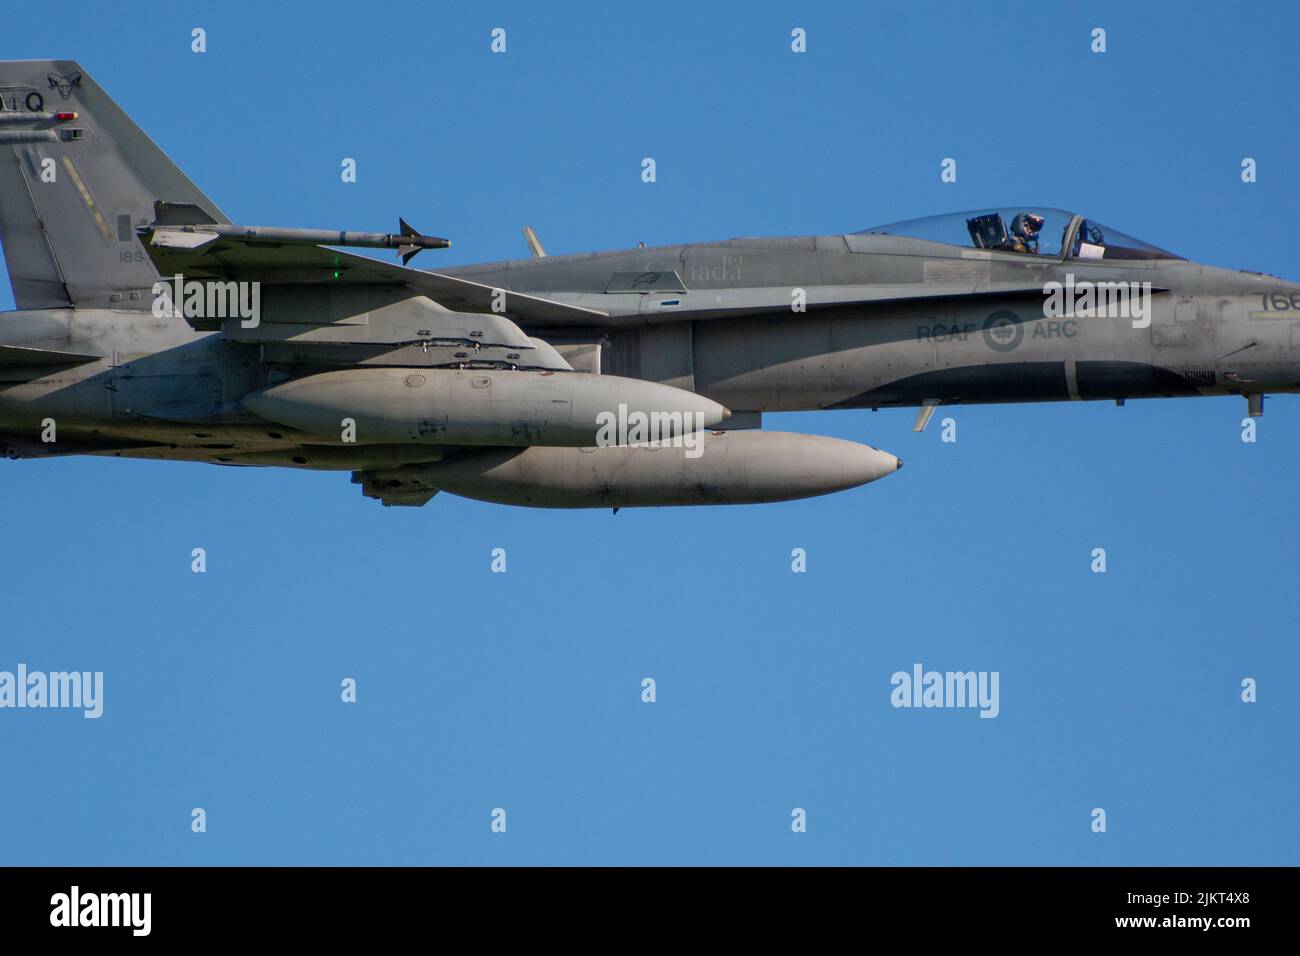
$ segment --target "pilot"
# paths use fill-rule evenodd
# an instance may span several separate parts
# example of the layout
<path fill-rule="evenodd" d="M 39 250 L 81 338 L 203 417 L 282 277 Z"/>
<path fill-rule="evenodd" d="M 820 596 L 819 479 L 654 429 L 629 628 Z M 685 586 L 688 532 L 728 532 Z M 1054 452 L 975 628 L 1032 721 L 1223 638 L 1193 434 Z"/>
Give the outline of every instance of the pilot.
<path fill-rule="evenodd" d="M 1039 235 L 1044 224 L 1044 217 L 1026 212 L 1016 215 L 1012 222 L 1009 240 L 1010 251 L 1038 254 Z"/>

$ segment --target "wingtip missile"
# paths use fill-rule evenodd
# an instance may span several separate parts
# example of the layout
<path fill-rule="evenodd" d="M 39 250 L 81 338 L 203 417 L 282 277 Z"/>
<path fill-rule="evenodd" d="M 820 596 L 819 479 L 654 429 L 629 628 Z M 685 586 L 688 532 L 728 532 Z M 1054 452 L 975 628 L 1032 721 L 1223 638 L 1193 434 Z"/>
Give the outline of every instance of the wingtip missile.
<path fill-rule="evenodd" d="M 449 248 L 452 242 L 445 238 L 421 234 L 399 216 L 399 233 L 395 234 L 239 225 L 213 222 L 199 207 L 157 204 L 156 221 L 141 231 L 153 245 L 180 248 L 194 248 L 225 238 L 248 242 L 268 242 L 272 243 L 396 249 L 405 265 L 420 250 Z M 208 220 L 185 222 L 174 220 L 186 218 Z"/>
<path fill-rule="evenodd" d="M 449 239 L 423 235 L 409 225 L 404 218 L 399 217 L 398 253 L 401 258 L 403 265 L 407 265 L 412 258 L 425 248 L 448 248 L 452 245 Z"/>

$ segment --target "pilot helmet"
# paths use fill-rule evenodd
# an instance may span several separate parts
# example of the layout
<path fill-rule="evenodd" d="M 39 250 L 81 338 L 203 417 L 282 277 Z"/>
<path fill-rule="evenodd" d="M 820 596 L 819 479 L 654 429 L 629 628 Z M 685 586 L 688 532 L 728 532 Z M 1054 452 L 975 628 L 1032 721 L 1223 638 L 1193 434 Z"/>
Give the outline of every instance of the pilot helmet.
<path fill-rule="evenodd" d="M 1028 237 L 1035 237 L 1043 226 L 1045 221 L 1043 217 L 1030 213 L 1021 213 L 1014 218 L 1012 224 L 1012 233 Z"/>

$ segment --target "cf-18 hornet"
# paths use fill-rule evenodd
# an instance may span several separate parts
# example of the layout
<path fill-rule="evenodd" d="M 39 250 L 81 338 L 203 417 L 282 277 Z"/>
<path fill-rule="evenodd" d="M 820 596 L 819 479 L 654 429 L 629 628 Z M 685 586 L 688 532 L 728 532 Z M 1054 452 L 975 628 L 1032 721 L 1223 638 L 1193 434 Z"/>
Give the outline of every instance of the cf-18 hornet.
<path fill-rule="evenodd" d="M 1295 391 L 1300 383 L 1300 285 L 1269 276 L 1199 265 L 1078 214 L 1033 205 L 986 209 L 832 235 L 736 239 L 577 255 L 548 255 L 530 228 L 527 258 L 431 271 L 411 267 L 413 256 L 449 245 L 400 221 L 396 233 L 236 225 L 174 165 L 75 61 L 0 62 L 0 235 L 17 310 L 0 314 L 0 452 L 12 459 L 88 455 L 346 471 L 365 494 L 388 505 L 422 505 L 440 491 L 496 503 L 563 508 L 748 503 L 796 499 L 854 487 L 896 472 L 900 459 L 865 443 L 762 429 L 763 412 L 917 406 L 919 431 L 939 405 L 1241 394 L 1257 416 L 1266 392 Z M 343 250 L 394 249 L 392 262 Z"/>

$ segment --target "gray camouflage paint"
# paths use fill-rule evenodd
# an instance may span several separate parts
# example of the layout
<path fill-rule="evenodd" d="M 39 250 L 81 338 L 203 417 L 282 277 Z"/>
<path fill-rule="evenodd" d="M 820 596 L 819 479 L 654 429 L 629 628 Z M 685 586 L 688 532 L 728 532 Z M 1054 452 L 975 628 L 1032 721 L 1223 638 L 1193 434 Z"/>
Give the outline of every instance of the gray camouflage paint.
<path fill-rule="evenodd" d="M 286 381 L 358 368 L 473 368 L 478 361 L 507 376 L 512 365 L 573 376 L 571 368 L 681 388 L 730 410 L 734 427 L 753 426 L 760 412 L 939 404 L 1118 399 L 1296 391 L 1300 386 L 1300 284 L 1173 259 L 1093 260 L 991 251 L 875 234 L 751 239 L 514 260 L 423 273 L 312 246 L 271 248 L 224 237 L 205 258 L 157 249 L 150 240 L 163 221 L 196 209 L 194 223 L 229 222 L 74 61 L 0 63 L 0 97 L 9 109 L 42 105 L 29 122 L 0 123 L 0 227 L 18 311 L 0 314 L 0 452 L 15 457 L 91 454 L 354 471 L 362 488 L 389 503 L 423 503 L 437 488 L 428 475 L 450 474 L 462 445 L 368 442 L 349 446 L 332 434 L 302 432 L 254 413 L 258 395 Z M 745 456 L 770 484 L 728 491 L 707 463 L 684 475 L 662 475 L 639 503 L 775 500 L 838 489 L 847 475 L 799 473 L 776 466 L 800 455 L 798 443 L 754 438 Z M 152 313 L 152 285 L 173 262 L 188 264 L 187 273 L 263 282 L 263 324 L 248 331 L 229 320 L 206 325 Z M 1070 274 L 1077 281 L 1151 283 L 1149 328 L 1121 316 L 1045 317 L 1043 287 Z M 595 475 L 589 500 L 571 487 L 573 468 L 550 451 L 518 459 L 539 462 L 532 478 L 566 506 L 636 504 L 636 480 L 615 488 L 609 476 Z M 476 495 L 466 457 L 454 471 L 459 494 Z M 610 469 L 625 471 L 636 456 L 602 448 Z M 506 290 L 504 314 L 493 314 L 487 303 L 495 290 Z M 58 443 L 39 440 L 47 417 L 58 422 Z M 791 310 L 795 288 L 805 291 L 806 312 Z M 332 283 L 324 271 L 341 260 L 344 278 Z M 76 120 L 49 119 L 53 110 L 76 110 Z M 51 162 L 59 176 L 52 184 L 39 178 Z M 682 483 L 717 493 L 680 493 Z"/>

